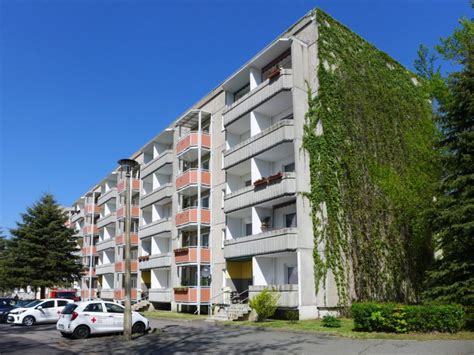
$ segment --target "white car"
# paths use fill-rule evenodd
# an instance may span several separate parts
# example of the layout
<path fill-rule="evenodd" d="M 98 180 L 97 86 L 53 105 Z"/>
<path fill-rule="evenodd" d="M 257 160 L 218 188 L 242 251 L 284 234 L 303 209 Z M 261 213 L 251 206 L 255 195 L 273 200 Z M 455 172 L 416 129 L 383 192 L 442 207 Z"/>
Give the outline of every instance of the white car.
<path fill-rule="evenodd" d="M 13 324 L 22 324 L 26 326 L 31 326 L 37 323 L 55 323 L 59 318 L 64 307 L 68 304 L 73 302 L 72 300 L 64 299 L 47 299 L 45 300 L 35 300 L 20 308 L 16 308 L 10 311 L 7 320 L 8 323 Z"/>
<path fill-rule="evenodd" d="M 98 300 L 84 302 L 72 303 L 66 306 L 63 310 L 60 318 L 57 323 L 56 327 L 64 337 L 86 338 L 91 334 L 118 333 L 123 332 L 124 322 L 124 307 L 116 303 Z M 145 333 L 149 328 L 149 320 L 137 312 L 132 312 L 132 333 Z"/>

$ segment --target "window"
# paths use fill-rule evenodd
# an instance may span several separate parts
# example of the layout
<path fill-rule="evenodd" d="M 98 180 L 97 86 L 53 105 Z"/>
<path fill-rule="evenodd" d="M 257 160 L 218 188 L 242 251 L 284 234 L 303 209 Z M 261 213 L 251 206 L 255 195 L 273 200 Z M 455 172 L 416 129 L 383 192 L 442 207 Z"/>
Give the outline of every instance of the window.
<path fill-rule="evenodd" d="M 286 223 L 286 225 L 285 223 L 286 228 L 292 228 L 297 226 L 297 218 L 296 213 L 293 213 L 285 215 Z"/>
<path fill-rule="evenodd" d="M 234 103 L 250 91 L 250 82 L 239 89 L 234 93 Z"/>
<path fill-rule="evenodd" d="M 67 305 L 68 303 L 67 301 L 59 300 L 58 303 L 58 307 L 63 307 Z"/>
<path fill-rule="evenodd" d="M 208 197 L 203 197 L 201 201 L 202 205 L 202 208 L 209 208 L 209 197 L 207 196 Z"/>
<path fill-rule="evenodd" d="M 295 164 L 294 162 L 289 164 L 288 164 L 284 166 L 284 172 L 295 172 Z"/>
<path fill-rule="evenodd" d="M 245 225 L 246 236 L 252 235 L 252 223 L 249 223 Z"/>
<path fill-rule="evenodd" d="M 70 303 L 72 304 L 67 304 L 64 309 L 63 309 L 61 313 L 64 314 L 72 314 L 74 311 L 78 306 L 76 304 Z"/>
<path fill-rule="evenodd" d="M 251 180 L 246 180 L 245 183 L 245 187 L 251 186 L 252 183 Z"/>
<path fill-rule="evenodd" d="M 44 303 L 40 305 L 43 309 L 49 308 L 53 308 L 55 307 L 54 303 L 56 302 L 54 301 L 48 301 L 44 302 Z"/>
<path fill-rule="evenodd" d="M 124 313 L 124 308 L 116 304 L 110 303 L 105 303 L 105 306 L 108 313 Z"/>
<path fill-rule="evenodd" d="M 202 234 L 201 239 L 201 246 L 207 248 L 209 247 L 209 233 L 204 233 L 206 234 Z"/>
<path fill-rule="evenodd" d="M 296 266 L 290 266 L 292 267 L 287 267 L 287 283 L 290 284 L 298 284 L 298 271 Z"/>
<path fill-rule="evenodd" d="M 91 303 L 85 307 L 84 312 L 103 312 L 103 308 L 101 303 Z"/>
<path fill-rule="evenodd" d="M 226 230 L 224 227 L 221 232 L 222 239 L 221 242 L 221 248 L 224 248 L 224 246 L 226 238 Z"/>

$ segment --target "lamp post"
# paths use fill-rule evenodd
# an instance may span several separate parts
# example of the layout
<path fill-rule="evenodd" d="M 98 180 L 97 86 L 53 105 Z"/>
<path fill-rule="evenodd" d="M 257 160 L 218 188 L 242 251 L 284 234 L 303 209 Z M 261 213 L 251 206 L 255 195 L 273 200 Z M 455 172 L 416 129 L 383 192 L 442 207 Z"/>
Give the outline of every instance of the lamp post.
<path fill-rule="evenodd" d="M 132 332 L 132 321 L 131 298 L 131 243 L 130 239 L 131 219 L 131 192 L 130 186 L 131 172 L 140 164 L 133 159 L 122 159 L 118 161 L 122 171 L 125 172 L 125 182 L 126 186 L 125 193 L 125 263 L 125 280 L 124 280 L 125 296 L 124 331 L 124 337 L 127 341 L 131 340 Z"/>

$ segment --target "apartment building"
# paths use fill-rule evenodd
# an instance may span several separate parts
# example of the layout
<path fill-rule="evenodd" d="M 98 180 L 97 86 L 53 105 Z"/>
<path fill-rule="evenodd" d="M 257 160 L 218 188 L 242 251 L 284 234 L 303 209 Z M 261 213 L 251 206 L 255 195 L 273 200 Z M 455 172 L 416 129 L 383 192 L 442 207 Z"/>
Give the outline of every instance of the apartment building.
<path fill-rule="evenodd" d="M 302 195 L 310 186 L 308 160 L 302 147 L 303 128 L 308 107 L 307 96 L 308 84 L 314 94 L 317 88 L 316 19 L 312 14 L 308 14 L 271 43 L 221 84 L 130 157 L 140 163 L 140 168 L 133 172 L 132 187 L 132 298 L 139 300 L 145 293 L 154 308 L 168 308 L 179 311 L 198 309 L 204 311 L 209 305 L 229 302 L 228 291 L 243 302 L 267 288 L 279 293 L 279 306 L 283 309 L 298 310 L 301 319 L 317 317 L 323 311 L 336 305 L 338 301 L 334 285 L 329 278 L 316 295 L 314 282 L 313 229 L 309 203 Z M 75 202 L 71 219 L 81 249 L 85 269 L 81 285 L 82 298 L 95 297 L 123 301 L 124 243 L 124 177 L 118 167 Z"/>

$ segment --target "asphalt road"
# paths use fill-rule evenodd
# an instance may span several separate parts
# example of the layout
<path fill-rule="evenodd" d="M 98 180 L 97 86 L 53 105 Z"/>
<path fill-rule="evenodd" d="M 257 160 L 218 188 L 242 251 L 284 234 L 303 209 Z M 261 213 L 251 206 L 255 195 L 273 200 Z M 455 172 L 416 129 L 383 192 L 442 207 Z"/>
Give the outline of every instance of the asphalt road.
<path fill-rule="evenodd" d="M 318 334 L 294 333 L 215 325 L 199 321 L 188 322 L 176 321 L 161 321 L 153 320 L 151 326 L 156 329 L 149 334 L 138 336 L 130 343 L 125 343 L 119 335 L 94 337 L 83 340 L 74 340 L 63 338 L 55 329 L 55 325 L 37 325 L 30 328 L 0 324 L 0 354 L 8 353 L 31 354 L 76 354 L 80 353 L 95 354 L 150 354 L 154 353 L 167 354 L 202 353 L 237 354 L 366 354 L 474 354 L 474 341 L 411 341 L 389 340 L 358 340 Z"/>

